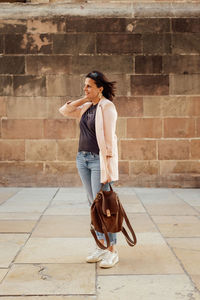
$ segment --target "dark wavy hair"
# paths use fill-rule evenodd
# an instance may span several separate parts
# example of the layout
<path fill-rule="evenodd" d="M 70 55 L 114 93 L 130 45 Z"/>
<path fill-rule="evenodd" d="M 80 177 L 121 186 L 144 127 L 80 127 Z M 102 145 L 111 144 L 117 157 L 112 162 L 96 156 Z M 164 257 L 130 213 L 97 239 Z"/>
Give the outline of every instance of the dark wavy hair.
<path fill-rule="evenodd" d="M 102 92 L 103 96 L 111 101 L 113 101 L 113 99 L 115 95 L 115 87 L 116 81 L 108 81 L 108 80 L 104 74 L 98 71 L 92 71 L 86 75 L 86 78 L 90 78 L 94 80 L 98 88 L 103 87 L 103 91 Z"/>

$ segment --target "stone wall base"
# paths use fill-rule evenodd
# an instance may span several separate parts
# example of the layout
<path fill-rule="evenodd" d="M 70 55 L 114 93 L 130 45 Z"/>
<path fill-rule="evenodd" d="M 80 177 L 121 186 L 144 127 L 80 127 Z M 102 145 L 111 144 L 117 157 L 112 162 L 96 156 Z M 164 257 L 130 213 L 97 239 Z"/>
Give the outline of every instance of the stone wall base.
<path fill-rule="evenodd" d="M 48 174 L 27 174 L 22 172 L 21 174 L 17 173 L 11 173 L 2 175 L 0 179 L 0 186 L 3 187 L 38 187 L 73 187 L 81 186 L 82 185 L 78 174 L 70 174 L 68 173 L 60 175 Z M 140 187 L 153 187 L 157 188 L 161 187 L 166 188 L 200 188 L 200 174 L 174 174 L 172 175 L 163 176 L 153 175 L 144 176 L 140 175 L 136 176 L 121 175 L 120 180 L 115 183 L 115 186 Z"/>

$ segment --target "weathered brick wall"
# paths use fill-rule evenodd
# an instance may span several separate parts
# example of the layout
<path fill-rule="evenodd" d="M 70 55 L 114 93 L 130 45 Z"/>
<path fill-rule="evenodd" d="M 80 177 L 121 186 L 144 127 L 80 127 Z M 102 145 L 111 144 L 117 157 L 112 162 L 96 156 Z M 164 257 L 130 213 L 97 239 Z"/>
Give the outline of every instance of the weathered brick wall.
<path fill-rule="evenodd" d="M 77 16 L 67 16 L 1 19 L 0 25 L 0 185 L 38 186 L 59 185 L 79 185 L 80 181 L 77 174 L 75 162 L 79 132 L 77 120 L 63 118 L 57 110 L 66 100 L 79 98 L 83 94 L 82 90 L 85 74 L 94 69 L 104 72 L 112 80 L 117 80 L 117 96 L 115 100 L 119 116 L 117 130 L 119 141 L 120 184 L 147 186 L 200 186 L 199 176 L 200 172 L 200 17 L 155 17 L 107 17 Z"/>

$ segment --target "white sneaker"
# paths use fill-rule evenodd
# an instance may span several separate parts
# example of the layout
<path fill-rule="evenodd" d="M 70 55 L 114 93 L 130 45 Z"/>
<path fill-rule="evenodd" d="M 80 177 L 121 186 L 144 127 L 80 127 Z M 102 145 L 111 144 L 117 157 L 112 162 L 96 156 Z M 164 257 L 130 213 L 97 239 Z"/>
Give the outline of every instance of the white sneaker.
<path fill-rule="evenodd" d="M 86 262 L 91 263 L 97 262 L 103 259 L 104 256 L 109 252 L 111 251 L 100 249 L 101 248 L 96 248 L 96 250 L 90 255 L 86 258 Z"/>
<path fill-rule="evenodd" d="M 114 252 L 108 251 L 104 257 L 103 258 L 99 265 L 102 268 L 110 268 L 114 266 L 119 260 L 118 253 L 117 251 Z"/>

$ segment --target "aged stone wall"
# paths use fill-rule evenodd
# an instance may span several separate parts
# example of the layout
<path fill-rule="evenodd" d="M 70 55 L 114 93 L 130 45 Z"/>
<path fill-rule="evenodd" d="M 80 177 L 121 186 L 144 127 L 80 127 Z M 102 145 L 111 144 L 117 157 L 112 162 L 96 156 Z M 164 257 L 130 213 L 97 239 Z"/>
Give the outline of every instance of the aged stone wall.
<path fill-rule="evenodd" d="M 177 17 L 173 11 L 158 13 L 152 14 L 151 10 L 144 10 L 144 16 L 134 16 L 127 9 L 126 13 L 107 16 L 105 12 L 94 17 L 89 12 L 82 16 L 78 13 L 50 16 L 39 16 L 31 17 L 27 14 L 16 18 L 11 11 L 9 17 L 2 17 L 0 23 L 0 186 L 63 186 L 80 184 L 76 169 L 75 162 L 79 132 L 77 120 L 64 118 L 58 113 L 58 109 L 66 100 L 79 98 L 83 94 L 82 90 L 85 74 L 94 69 L 104 72 L 112 80 L 117 80 L 117 94 L 115 102 L 118 112 L 117 132 L 119 141 L 120 184 L 136 186 L 200 186 L 200 17 L 191 14 L 191 10 L 181 15 L 179 9 Z"/>

